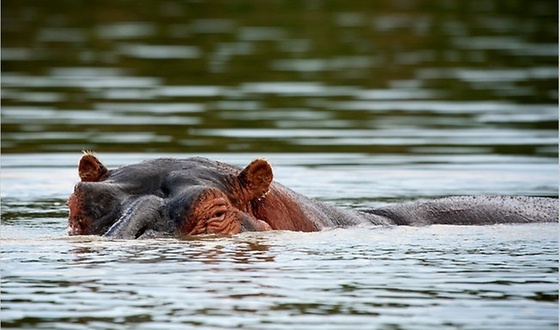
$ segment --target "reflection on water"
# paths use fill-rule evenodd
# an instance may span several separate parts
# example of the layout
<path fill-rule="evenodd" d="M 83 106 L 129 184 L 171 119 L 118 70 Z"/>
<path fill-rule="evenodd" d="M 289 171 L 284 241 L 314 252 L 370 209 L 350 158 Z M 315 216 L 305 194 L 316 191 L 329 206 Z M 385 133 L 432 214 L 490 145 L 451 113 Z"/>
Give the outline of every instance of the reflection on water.
<path fill-rule="evenodd" d="M 422 143 L 424 153 L 450 152 L 461 144 L 463 153 L 476 152 L 483 146 L 491 153 L 557 156 L 558 89 L 557 4 L 549 1 L 507 3 L 491 1 L 475 5 L 458 1 L 443 1 L 432 4 L 396 2 L 375 4 L 322 1 L 295 3 L 281 1 L 264 6 L 257 1 L 239 1 L 219 3 L 162 1 L 143 5 L 121 1 L 72 4 L 55 2 L 30 4 L 11 0 L 4 3 L 2 17 L 2 151 L 7 152 L 75 151 L 83 148 L 101 151 L 218 152 L 323 152 L 420 153 L 415 146 Z"/>
<path fill-rule="evenodd" d="M 66 200 L 77 177 L 75 165 L 83 148 L 97 151 L 108 166 L 113 167 L 156 157 L 201 155 L 242 166 L 256 157 L 269 157 L 278 180 L 300 193 L 344 207 L 365 208 L 382 204 L 460 194 L 558 195 L 558 1 L 344 1 L 151 1 L 7 1 L 2 1 L 2 79 L 1 108 L 2 150 L 2 293 L 2 327 L 44 329 L 181 329 L 188 327 L 207 329 L 287 329 L 300 328 L 335 329 L 558 329 L 558 225 L 550 224 L 524 226 L 359 228 L 308 233 L 276 232 L 183 240 L 113 241 L 90 237 L 65 237 Z"/>
<path fill-rule="evenodd" d="M 2 268 L 3 326 L 45 328 L 70 326 L 79 329 L 103 329 L 117 327 L 148 329 L 192 326 L 207 329 L 239 327 L 246 329 L 290 329 L 294 327 L 336 329 L 350 325 L 359 328 L 403 326 L 418 329 L 443 328 L 472 328 L 553 329 L 558 325 L 557 258 L 557 224 L 474 227 L 435 226 L 419 228 L 370 228 L 335 230 L 316 233 L 275 232 L 239 235 L 229 238 L 206 237 L 187 241 L 167 240 L 131 241 L 119 242 L 87 237 L 43 237 L 31 239 L 21 236 L 4 239 Z"/>
<path fill-rule="evenodd" d="M 60 328 L 89 329 L 127 328 L 153 329 L 193 327 L 207 329 L 240 327 L 245 329 L 344 328 L 362 329 L 395 327 L 421 329 L 448 328 L 487 329 L 556 329 L 558 324 L 558 224 L 478 226 L 372 227 L 328 230 L 316 233 L 281 232 L 247 233 L 230 237 L 207 236 L 181 240 L 172 239 L 117 241 L 94 237 L 65 237 L 67 209 L 64 203 L 77 177 L 75 165 L 80 154 L 51 154 L 3 155 L 2 182 L 2 228 L 1 235 L 2 327 L 43 329 Z M 461 193 L 476 194 L 513 193 L 556 196 L 558 189 L 557 166 L 544 157 L 492 155 L 427 155 L 308 154 L 271 154 L 276 179 L 299 192 L 342 207 L 365 208 L 387 203 Z M 103 160 L 111 167 L 162 156 L 188 157 L 192 154 L 102 154 Z M 242 166 L 252 159 L 252 154 L 230 153 L 202 155 Z"/>

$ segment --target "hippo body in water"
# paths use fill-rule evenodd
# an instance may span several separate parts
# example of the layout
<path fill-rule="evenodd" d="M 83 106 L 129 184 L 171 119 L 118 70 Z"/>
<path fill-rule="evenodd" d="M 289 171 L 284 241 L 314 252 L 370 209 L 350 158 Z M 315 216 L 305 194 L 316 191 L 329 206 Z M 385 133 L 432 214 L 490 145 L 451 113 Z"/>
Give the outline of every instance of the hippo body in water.
<path fill-rule="evenodd" d="M 464 196 L 443 198 L 425 202 L 397 204 L 364 211 L 343 209 L 305 197 L 273 181 L 272 167 L 265 159 L 256 159 L 243 169 L 227 164 L 203 158 L 176 159 L 166 158 L 150 160 L 109 170 L 93 154 L 87 153 L 81 158 L 78 169 L 81 182 L 77 183 L 67 203 L 69 207 L 68 235 L 101 235 L 109 237 L 130 239 L 142 237 L 177 237 L 200 234 L 235 234 L 246 231 L 287 230 L 312 232 L 331 227 L 346 227 L 364 224 L 375 225 L 417 225 L 440 224 L 475 225 L 507 223 L 558 222 L 558 200 L 551 198 L 512 196 Z"/>

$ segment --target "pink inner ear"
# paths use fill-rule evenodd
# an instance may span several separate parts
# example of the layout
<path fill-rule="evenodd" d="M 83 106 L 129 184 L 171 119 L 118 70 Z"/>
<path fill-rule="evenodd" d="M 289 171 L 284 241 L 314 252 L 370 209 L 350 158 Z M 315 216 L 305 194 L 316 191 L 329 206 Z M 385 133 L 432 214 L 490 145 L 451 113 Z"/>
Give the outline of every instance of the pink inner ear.
<path fill-rule="evenodd" d="M 240 173 L 239 178 L 242 184 L 249 190 L 251 200 L 256 199 L 261 197 L 265 195 L 268 191 L 273 179 L 273 174 L 272 169 L 270 165 L 266 160 L 262 159 L 257 159 L 252 162 Z"/>
<path fill-rule="evenodd" d="M 108 171 L 108 169 L 94 156 L 90 154 L 85 154 L 80 160 L 78 167 L 78 172 L 82 182 L 96 182 L 100 180 Z"/>

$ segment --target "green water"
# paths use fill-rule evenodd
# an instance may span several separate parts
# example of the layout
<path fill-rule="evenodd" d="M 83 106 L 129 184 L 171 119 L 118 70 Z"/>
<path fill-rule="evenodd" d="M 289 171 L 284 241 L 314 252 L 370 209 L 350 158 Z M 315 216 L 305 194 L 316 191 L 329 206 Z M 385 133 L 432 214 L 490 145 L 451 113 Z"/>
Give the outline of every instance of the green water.
<path fill-rule="evenodd" d="M 32 1 L 2 0 L 1 188 L 1 316 L 3 329 L 443 329 L 558 329 L 558 225 L 381 227 L 328 230 L 316 233 L 271 232 L 185 240 L 110 241 L 96 237 L 66 237 L 67 198 L 77 178 L 76 167 L 82 149 L 94 150 L 110 168 L 151 158 L 203 156 L 242 166 L 261 156 L 273 164 L 275 179 L 300 193 L 341 207 L 360 208 L 460 194 L 488 194 L 558 196 L 558 3 L 554 1 L 319 1 Z"/>
<path fill-rule="evenodd" d="M 493 1 L 477 2 L 443 1 L 426 2 L 392 1 L 376 3 L 356 1 L 235 1 L 213 2 L 169 1 L 43 2 L 3 1 L 2 10 L 2 152 L 15 153 L 93 150 L 103 152 L 312 152 L 532 154 L 556 158 L 558 127 L 558 4 L 551 1 Z"/>

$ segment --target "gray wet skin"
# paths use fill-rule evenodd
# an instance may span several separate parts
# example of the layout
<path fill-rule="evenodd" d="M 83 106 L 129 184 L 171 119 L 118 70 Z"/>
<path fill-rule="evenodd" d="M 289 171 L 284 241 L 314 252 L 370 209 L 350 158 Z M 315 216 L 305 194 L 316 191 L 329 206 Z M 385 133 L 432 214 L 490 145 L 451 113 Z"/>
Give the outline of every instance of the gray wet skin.
<path fill-rule="evenodd" d="M 94 155 L 88 153 L 83 156 L 78 167 L 80 179 L 68 201 L 69 209 L 68 231 L 70 235 L 103 235 L 108 237 L 130 239 L 142 237 L 173 237 L 202 234 L 234 234 L 245 231 L 283 230 L 316 231 L 329 227 L 346 227 L 365 224 L 382 225 L 428 225 L 433 224 L 478 225 L 510 223 L 558 222 L 558 199 L 520 196 L 454 196 L 422 202 L 396 204 L 363 211 L 338 208 L 303 196 L 273 181 L 272 168 L 266 160 L 257 159 L 243 169 L 227 164 L 203 158 L 175 159 L 156 159 L 108 170 Z"/>

